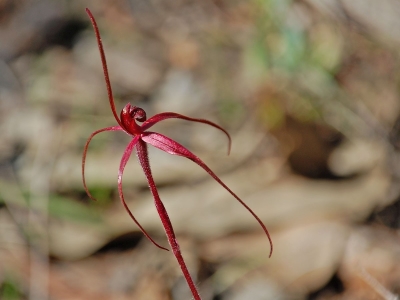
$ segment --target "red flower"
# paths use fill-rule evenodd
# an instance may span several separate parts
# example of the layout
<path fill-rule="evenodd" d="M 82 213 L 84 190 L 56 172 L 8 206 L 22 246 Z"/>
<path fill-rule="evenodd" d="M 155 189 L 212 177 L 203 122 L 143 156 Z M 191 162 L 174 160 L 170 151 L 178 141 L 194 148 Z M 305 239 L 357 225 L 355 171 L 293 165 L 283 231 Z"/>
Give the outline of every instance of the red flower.
<path fill-rule="evenodd" d="M 168 241 L 173 252 L 182 270 L 184 276 L 192 292 L 194 299 L 201 299 L 194 283 L 189 273 L 183 258 L 170 220 L 167 212 L 159 196 L 156 185 L 152 176 L 149 162 L 147 144 L 151 145 L 170 154 L 186 157 L 200 166 L 208 173 L 248 210 L 259 223 L 268 237 L 271 247 L 269 256 L 271 256 L 273 249 L 272 240 L 266 227 L 256 214 L 230 189 L 218 177 L 203 161 L 186 148 L 175 141 L 159 133 L 148 131 L 152 126 L 161 121 L 168 119 L 175 118 L 202 123 L 212 126 L 220 130 L 227 136 L 229 142 L 228 151 L 228 155 L 231 147 L 231 140 L 230 136 L 223 128 L 212 122 L 202 119 L 191 118 L 172 112 L 168 112 L 157 114 L 147 120 L 145 111 L 139 107 L 133 106 L 129 103 L 122 110 L 119 118 L 116 111 L 104 52 L 99 31 L 95 20 L 89 9 L 85 9 L 90 18 L 95 32 L 102 62 L 110 106 L 113 114 L 119 126 L 113 126 L 100 129 L 92 133 L 85 144 L 82 161 L 82 168 L 83 184 L 86 192 L 91 199 L 94 199 L 87 187 L 85 179 L 85 164 L 87 152 L 89 144 L 93 137 L 99 133 L 106 131 L 122 131 L 131 136 L 132 140 L 126 148 L 122 157 L 118 174 L 118 189 L 120 198 L 124 207 L 132 219 L 138 226 L 145 236 L 154 244 L 161 249 L 168 250 L 156 243 L 139 223 L 133 215 L 126 203 L 122 189 L 122 178 L 124 170 L 134 148 L 147 180 L 154 199 L 155 205 L 165 230 Z M 136 122 L 142 122 L 141 126 Z"/>

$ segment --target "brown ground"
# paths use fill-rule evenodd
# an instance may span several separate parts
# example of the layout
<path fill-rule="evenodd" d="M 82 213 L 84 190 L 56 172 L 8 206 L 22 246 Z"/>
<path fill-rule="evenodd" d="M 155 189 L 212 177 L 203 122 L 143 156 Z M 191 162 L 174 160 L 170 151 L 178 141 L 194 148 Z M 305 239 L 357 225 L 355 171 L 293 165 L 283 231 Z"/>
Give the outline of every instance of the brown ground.
<path fill-rule="evenodd" d="M 118 132 L 98 135 L 89 149 L 87 163 L 87 182 L 98 201 L 92 203 L 85 194 L 81 180 L 81 155 L 86 138 L 96 129 L 116 125 L 109 108 L 96 41 L 84 8 L 89 7 L 97 19 L 104 43 L 116 104 L 119 110 L 128 102 L 144 108 L 149 116 L 166 110 L 216 122 L 231 132 L 233 143 L 231 155 L 226 157 L 226 140 L 218 131 L 201 124 L 172 120 L 161 123 L 154 129 L 182 143 L 204 160 L 259 216 L 270 230 L 275 248 L 272 258 L 268 259 L 269 243 L 256 221 L 233 198 L 191 161 L 150 148 L 150 159 L 155 179 L 178 236 L 183 254 L 204 300 L 347 299 L 400 299 L 400 206 L 399 202 L 400 96 L 399 88 L 400 6 L 396 0 L 373 1 L 309 0 L 286 1 L 266 0 L 173 0 L 169 1 L 141 0 L 96 1 L 2 0 L 0 4 L 0 299 L 103 299 L 184 300 L 191 296 L 172 254 L 158 249 L 145 239 L 120 205 L 116 188 L 118 166 L 129 137 Z M 124 175 L 124 189 L 128 203 L 138 220 L 161 245 L 168 245 L 138 160 L 133 155 Z"/>

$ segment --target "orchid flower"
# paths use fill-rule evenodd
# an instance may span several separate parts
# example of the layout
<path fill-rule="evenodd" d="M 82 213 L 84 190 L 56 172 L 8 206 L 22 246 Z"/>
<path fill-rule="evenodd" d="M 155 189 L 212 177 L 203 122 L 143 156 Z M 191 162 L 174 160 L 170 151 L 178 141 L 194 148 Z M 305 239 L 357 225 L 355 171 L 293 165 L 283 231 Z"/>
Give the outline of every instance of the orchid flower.
<path fill-rule="evenodd" d="M 149 144 L 167 153 L 174 155 L 182 156 L 191 160 L 202 168 L 216 181 L 224 188 L 251 213 L 261 226 L 268 238 L 271 246 L 269 256 L 271 256 L 273 249 L 272 240 L 266 227 L 257 215 L 199 158 L 186 148 L 180 144 L 164 135 L 154 132 L 148 130 L 154 125 L 162 121 L 172 118 L 207 124 L 223 132 L 228 137 L 228 155 L 231 147 L 231 138 L 228 132 L 218 125 L 207 120 L 188 117 L 174 112 L 166 112 L 157 114 L 147 120 L 145 110 L 127 103 L 118 117 L 113 97 L 104 50 L 97 24 L 90 10 L 86 9 L 94 29 L 102 63 L 110 107 L 116 121 L 118 125 L 97 130 L 90 135 L 84 147 L 82 162 L 82 170 L 83 184 L 86 192 L 91 199 L 95 200 L 88 189 L 85 178 L 85 164 L 88 147 L 93 137 L 102 132 L 111 131 L 122 131 L 132 137 L 132 139 L 126 148 L 124 152 L 120 163 L 118 175 L 118 190 L 120 199 L 125 209 L 131 218 L 137 225 L 146 237 L 155 245 L 160 248 L 168 251 L 168 249 L 156 243 L 139 223 L 130 210 L 125 200 L 122 188 L 122 178 L 125 167 L 134 149 L 135 149 L 139 162 L 143 170 L 153 197 L 155 205 L 165 231 L 171 249 L 179 264 L 190 289 L 195 300 L 201 300 L 199 293 L 193 281 L 182 256 L 178 242 L 168 214 L 159 196 L 157 188 L 153 178 L 149 162 L 147 144 Z"/>

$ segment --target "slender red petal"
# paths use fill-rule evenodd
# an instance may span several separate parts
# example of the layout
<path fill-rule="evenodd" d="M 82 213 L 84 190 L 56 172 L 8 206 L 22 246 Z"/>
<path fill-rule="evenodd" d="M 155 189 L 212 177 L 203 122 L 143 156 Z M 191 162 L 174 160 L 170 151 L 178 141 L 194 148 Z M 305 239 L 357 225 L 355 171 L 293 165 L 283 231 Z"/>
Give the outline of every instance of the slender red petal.
<path fill-rule="evenodd" d="M 91 12 L 87 7 L 86 11 L 90 19 L 94 29 L 100 54 L 102 63 L 104 76 L 106 84 L 109 101 L 111 109 L 115 119 L 122 128 L 124 128 L 124 127 L 120 120 L 116 111 L 111 85 L 109 77 L 108 69 L 105 55 L 101 38 L 97 24 Z"/>
<path fill-rule="evenodd" d="M 144 131 L 148 129 L 157 123 L 166 119 L 175 118 L 191 121 L 196 122 L 203 123 L 209 125 L 218 129 L 225 133 L 228 139 L 228 155 L 229 155 L 231 147 L 231 138 L 228 132 L 224 129 L 218 125 L 210 121 L 203 119 L 192 118 L 172 112 L 166 112 L 158 114 L 157 114 L 150 118 L 142 124 L 141 128 Z"/>
<path fill-rule="evenodd" d="M 199 158 L 191 152 L 186 148 L 175 141 L 161 134 L 152 132 L 146 132 L 142 134 L 142 140 L 147 143 L 168 153 L 185 157 L 193 161 L 200 166 L 207 172 L 221 185 L 249 211 L 258 222 L 261 226 L 266 234 L 269 240 L 271 248 L 269 256 L 271 256 L 273 251 L 273 245 L 272 240 L 268 231 L 264 224 L 248 205 L 243 202 L 229 187 L 225 185 L 213 171 Z"/>
<path fill-rule="evenodd" d="M 137 153 L 139 161 L 142 167 L 148 182 L 151 192 L 153 196 L 156 208 L 158 212 L 167 236 L 168 241 L 179 264 L 190 289 L 195 300 L 201 300 L 200 296 L 194 283 L 188 270 L 184 260 L 181 253 L 180 248 L 178 243 L 170 220 L 167 212 L 159 196 L 151 171 L 148 156 L 147 145 L 140 139 L 137 144 Z"/>
<path fill-rule="evenodd" d="M 133 149 L 140 139 L 140 136 L 135 136 L 131 142 L 130 142 L 125 150 L 123 155 L 121 161 L 118 174 L 118 188 L 120 199 L 124 207 L 133 221 L 135 222 L 142 232 L 153 244 L 160 248 L 164 250 L 169 251 L 169 250 L 164 247 L 161 246 L 153 240 L 150 236 L 140 224 L 133 215 L 128 206 L 126 203 L 123 193 L 122 186 L 122 178 L 125 167 L 129 159 Z"/>
<path fill-rule="evenodd" d="M 92 196 L 87 187 L 87 186 L 85 178 L 85 166 L 86 158 L 88 147 L 93 137 L 99 133 L 107 131 L 117 131 L 124 130 L 119 126 L 111 126 L 113 127 L 109 127 L 98 130 L 92 133 L 89 137 L 85 144 L 82 159 L 82 176 L 84 188 L 87 194 L 91 199 L 96 201 L 96 199 Z"/>

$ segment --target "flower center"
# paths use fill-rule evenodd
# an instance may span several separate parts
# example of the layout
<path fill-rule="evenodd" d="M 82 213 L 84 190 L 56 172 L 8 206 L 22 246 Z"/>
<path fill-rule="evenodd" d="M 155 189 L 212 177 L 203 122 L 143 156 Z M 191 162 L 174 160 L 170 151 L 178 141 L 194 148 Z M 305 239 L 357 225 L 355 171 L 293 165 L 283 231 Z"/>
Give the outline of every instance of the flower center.
<path fill-rule="evenodd" d="M 142 129 L 141 128 L 137 123 L 136 121 L 141 122 L 142 122 L 146 121 L 147 117 L 146 116 L 146 112 L 141 108 L 134 106 L 132 106 L 129 102 L 123 109 L 121 112 L 120 116 L 121 118 L 121 122 L 127 132 L 134 135 L 142 133 Z"/>

